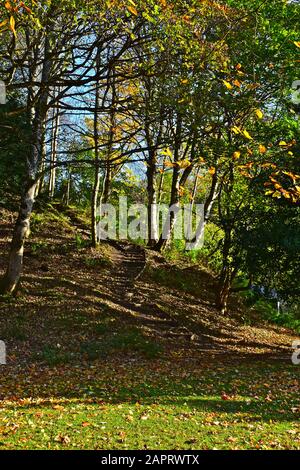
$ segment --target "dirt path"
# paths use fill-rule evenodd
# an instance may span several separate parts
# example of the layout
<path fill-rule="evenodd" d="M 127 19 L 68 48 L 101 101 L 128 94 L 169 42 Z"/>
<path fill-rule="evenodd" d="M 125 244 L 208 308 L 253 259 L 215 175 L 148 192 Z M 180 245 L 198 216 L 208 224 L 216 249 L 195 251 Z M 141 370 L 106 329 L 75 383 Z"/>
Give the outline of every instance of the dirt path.
<path fill-rule="evenodd" d="M 119 242 L 111 241 L 110 244 L 117 250 L 112 257 L 116 267 L 114 275 L 111 280 L 111 286 L 120 305 L 133 315 L 139 325 L 141 325 L 152 335 L 168 341 L 170 347 L 181 349 L 192 349 L 197 348 L 198 352 L 213 354 L 222 354 L 222 347 L 212 343 L 209 338 L 201 333 L 197 334 L 194 329 L 189 324 L 176 317 L 156 303 L 155 293 L 149 295 L 148 291 L 143 289 L 144 281 L 141 279 L 146 266 L 146 252 L 142 247 L 126 242 Z"/>

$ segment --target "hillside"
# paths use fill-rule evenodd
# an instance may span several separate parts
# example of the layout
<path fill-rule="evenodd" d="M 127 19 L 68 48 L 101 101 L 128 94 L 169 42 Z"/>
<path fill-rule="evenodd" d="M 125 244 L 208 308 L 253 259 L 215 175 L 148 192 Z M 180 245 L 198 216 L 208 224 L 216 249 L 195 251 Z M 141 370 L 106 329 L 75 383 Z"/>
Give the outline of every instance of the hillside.
<path fill-rule="evenodd" d="M 4 435 L 0 446 L 6 448 L 40 446 L 80 448 L 104 444 L 110 448 L 126 447 L 126 428 L 138 419 L 137 429 L 131 436 L 130 445 L 139 449 L 143 440 L 141 428 L 150 426 L 150 433 L 143 445 L 159 448 L 169 445 L 179 448 L 197 448 L 200 444 L 206 448 L 218 447 L 218 440 L 208 429 L 222 428 L 222 446 L 268 447 L 271 437 L 259 439 L 256 428 L 249 427 L 249 441 L 243 444 L 238 440 L 239 425 L 232 441 L 226 427 L 242 413 L 249 413 L 249 424 L 254 418 L 265 423 L 265 418 L 288 422 L 299 412 L 297 370 L 291 366 L 291 344 L 297 337 L 292 331 L 258 320 L 257 315 L 246 310 L 238 299 L 232 301 L 230 314 L 223 318 L 213 305 L 214 276 L 206 270 L 194 267 L 181 267 L 170 264 L 162 257 L 130 243 L 104 243 L 97 251 L 88 247 L 86 223 L 71 209 L 63 214 L 54 208 L 43 214 L 34 214 L 31 237 L 26 248 L 24 277 L 16 297 L 0 300 L 0 336 L 7 344 L 8 366 L 2 368 L 0 396 L 2 403 L 0 413 L 5 422 L 0 431 Z M 171 429 L 161 442 L 156 442 L 147 415 L 155 416 L 154 428 L 162 423 L 159 410 L 170 402 L 170 420 L 178 419 L 186 440 L 172 438 Z M 14 215 L 1 209 L 1 271 L 3 268 Z M 89 437 L 90 426 L 99 426 L 98 419 L 106 421 L 101 412 L 114 414 L 116 431 L 94 433 Z M 52 432 L 41 431 L 39 423 L 26 430 L 27 419 L 21 409 L 43 420 L 50 412 Z M 81 431 L 77 436 L 65 413 L 67 409 L 79 417 Z M 195 437 L 194 422 L 201 418 L 211 426 Z M 281 439 L 275 425 L 279 447 L 284 445 L 288 435 Z M 57 414 L 62 420 L 62 428 L 51 420 Z M 258 384 L 256 378 L 263 373 L 265 382 Z M 261 424 L 263 435 L 271 432 Z M 216 412 L 222 412 L 222 419 L 214 417 Z M 38 432 L 44 432 L 47 437 L 40 439 Z M 283 404 L 288 402 L 288 409 L 282 411 Z M 202 396 L 198 405 L 195 400 L 198 395 Z M 83 407 L 87 416 L 81 420 Z M 191 420 L 185 429 L 184 420 Z M 292 435 L 296 428 L 289 425 Z M 283 374 L 286 381 L 278 380 Z M 281 399 L 280 408 L 275 400 Z M 80 437 L 84 432 L 84 445 Z M 262 400 L 258 408 L 256 402 Z"/>
<path fill-rule="evenodd" d="M 9 341 L 14 338 L 13 330 L 26 338 L 23 345 L 12 342 L 11 346 L 18 361 L 21 355 L 31 362 L 33 353 L 51 345 L 51 339 L 61 345 L 61 350 L 77 357 L 82 342 L 93 340 L 97 331 L 111 334 L 136 328 L 143 335 L 161 348 L 161 355 L 166 357 L 175 355 L 194 359 L 202 355 L 217 355 L 225 359 L 246 358 L 290 360 L 291 344 L 297 337 L 292 331 L 267 323 L 246 308 L 238 297 L 232 300 L 230 313 L 224 317 L 214 307 L 214 288 L 216 281 L 213 274 L 203 268 L 194 266 L 181 267 L 168 263 L 163 256 L 127 242 L 117 242 L 105 243 L 97 250 L 88 247 L 88 226 L 71 210 L 71 218 L 52 209 L 44 215 L 36 214 L 33 223 L 33 234 L 27 245 L 25 256 L 26 260 L 23 282 L 16 298 L 2 305 L 1 337 Z M 8 241 L 11 233 L 13 214 L 1 211 L 1 251 L 8 252 Z M 73 329 L 71 338 L 65 334 L 69 327 Z M 1 261 L 6 262 L 2 253 Z"/>

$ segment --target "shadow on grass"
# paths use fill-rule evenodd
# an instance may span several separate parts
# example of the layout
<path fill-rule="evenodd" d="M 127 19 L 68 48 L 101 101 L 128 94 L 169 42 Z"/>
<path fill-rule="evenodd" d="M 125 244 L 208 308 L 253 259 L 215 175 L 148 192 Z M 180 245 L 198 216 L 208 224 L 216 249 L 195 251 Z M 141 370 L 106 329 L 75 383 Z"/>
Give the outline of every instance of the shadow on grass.
<path fill-rule="evenodd" d="M 150 408 L 154 405 L 163 411 L 172 410 L 172 414 L 182 413 L 186 413 L 188 418 L 189 413 L 198 413 L 216 417 L 220 421 L 216 424 L 222 425 L 222 420 L 226 420 L 226 415 L 237 422 L 258 422 L 262 421 L 267 422 L 298 422 L 298 418 L 291 410 L 287 409 L 283 413 L 278 407 L 278 403 L 271 404 L 260 400 L 255 400 L 249 401 L 241 399 L 226 401 L 216 398 L 207 398 L 206 396 L 190 397 L 186 397 L 178 395 L 170 396 L 164 396 L 158 389 L 154 395 L 140 397 L 141 403 L 143 407 Z M 70 398 L 61 397 L 57 397 L 49 399 L 40 397 L 34 401 L 32 398 L 29 403 L 23 404 L 19 402 L 9 403 L 5 403 L 5 409 L 23 412 L 29 411 L 36 412 L 37 410 L 52 409 L 54 414 L 56 409 L 67 411 L 68 406 L 72 407 L 75 405 L 97 407 L 101 406 L 108 407 L 117 407 L 121 405 L 128 406 L 135 406 L 138 398 L 134 395 L 133 399 L 116 396 L 109 400 L 100 395 L 89 398 L 85 398 L 74 396 L 70 396 Z"/>

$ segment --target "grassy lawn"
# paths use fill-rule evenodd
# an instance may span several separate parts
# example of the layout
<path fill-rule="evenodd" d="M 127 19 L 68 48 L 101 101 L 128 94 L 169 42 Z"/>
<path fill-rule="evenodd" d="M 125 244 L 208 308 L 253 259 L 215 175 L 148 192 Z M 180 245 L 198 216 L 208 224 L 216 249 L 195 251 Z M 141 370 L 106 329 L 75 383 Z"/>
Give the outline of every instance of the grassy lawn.
<path fill-rule="evenodd" d="M 128 361 L 128 364 L 94 363 L 88 367 L 75 369 L 62 366 L 44 369 L 37 380 L 34 370 L 23 376 L 16 388 L 16 396 L 2 402 L 0 410 L 0 449 L 300 449 L 300 437 L 299 416 L 300 412 L 299 377 L 299 368 L 281 364 L 208 364 L 198 368 L 179 365 L 174 366 L 166 361 L 156 361 L 150 365 Z"/>

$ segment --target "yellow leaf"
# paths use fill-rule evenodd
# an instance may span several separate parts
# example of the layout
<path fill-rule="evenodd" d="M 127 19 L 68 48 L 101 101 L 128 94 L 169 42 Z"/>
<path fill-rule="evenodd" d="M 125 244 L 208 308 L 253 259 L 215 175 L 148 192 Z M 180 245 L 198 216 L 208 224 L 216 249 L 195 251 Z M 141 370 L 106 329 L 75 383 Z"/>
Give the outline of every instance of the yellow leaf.
<path fill-rule="evenodd" d="M 174 156 L 173 155 L 171 149 L 168 147 L 165 151 L 165 155 L 166 155 L 170 157 Z"/>
<path fill-rule="evenodd" d="M 182 196 L 183 196 L 185 192 L 185 188 L 182 186 L 180 186 L 179 191 L 179 195 Z"/>
<path fill-rule="evenodd" d="M 182 79 L 181 82 L 183 84 L 187 84 L 188 83 L 188 79 Z"/>
<path fill-rule="evenodd" d="M 187 159 L 185 159 L 181 161 L 176 164 L 182 169 L 185 169 L 191 166 L 191 162 Z"/>
<path fill-rule="evenodd" d="M 214 167 L 210 167 L 209 170 L 208 170 L 211 175 L 214 175 L 216 172 L 216 168 Z"/>
<path fill-rule="evenodd" d="M 9 20 L 5 20 L 0 23 L 0 28 L 1 28 L 6 25 L 7 25 L 8 21 Z"/>
<path fill-rule="evenodd" d="M 235 151 L 233 155 L 233 158 L 236 160 L 240 158 L 241 154 L 241 152 L 239 151 Z"/>
<path fill-rule="evenodd" d="M 260 109 L 256 109 L 255 112 L 258 118 L 261 119 L 263 118 L 263 113 Z"/>
<path fill-rule="evenodd" d="M 291 178 L 295 183 L 296 180 L 295 175 L 291 172 L 287 171 L 285 171 L 281 172 Z"/>
<path fill-rule="evenodd" d="M 243 134 L 247 139 L 252 140 L 254 139 L 252 137 L 247 130 L 243 130 Z"/>
<path fill-rule="evenodd" d="M 266 153 L 267 150 L 265 146 L 261 144 L 259 146 L 259 152 L 262 154 Z"/>
<path fill-rule="evenodd" d="M 241 86 L 241 82 L 238 80 L 234 80 L 233 84 L 238 87 L 240 88 Z"/>
<path fill-rule="evenodd" d="M 6 3 L 5 1 L 5 7 L 7 10 L 12 11 L 13 9 L 12 5 L 11 4 L 8 0 Z"/>
<path fill-rule="evenodd" d="M 10 19 L 10 28 L 14 35 L 16 36 L 15 24 L 15 20 L 13 16 L 11 16 Z"/>
<path fill-rule="evenodd" d="M 127 6 L 128 11 L 134 15 L 137 16 L 138 14 L 137 9 L 133 6 Z"/>
<path fill-rule="evenodd" d="M 284 141 L 280 141 L 279 146 L 287 146 L 288 144 Z"/>
<path fill-rule="evenodd" d="M 300 41 L 294 41 L 294 43 L 296 46 L 296 47 L 300 48 Z"/>
<path fill-rule="evenodd" d="M 167 161 L 165 164 L 166 167 L 171 168 L 172 168 L 176 166 L 174 163 Z"/>
<path fill-rule="evenodd" d="M 241 133 L 240 127 L 239 129 L 237 126 L 233 126 L 235 127 L 232 127 L 232 131 L 237 135 Z"/>
<path fill-rule="evenodd" d="M 233 88 L 231 84 L 225 80 L 222 80 L 227 89 L 231 90 Z"/>

